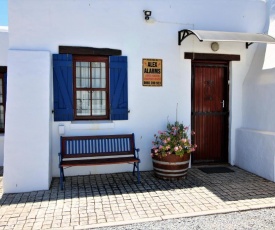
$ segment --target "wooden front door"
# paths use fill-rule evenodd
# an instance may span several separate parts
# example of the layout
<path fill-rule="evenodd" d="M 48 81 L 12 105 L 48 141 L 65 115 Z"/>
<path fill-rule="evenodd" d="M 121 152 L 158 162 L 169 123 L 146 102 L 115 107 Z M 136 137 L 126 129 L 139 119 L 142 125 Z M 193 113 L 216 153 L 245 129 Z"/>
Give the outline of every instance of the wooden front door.
<path fill-rule="evenodd" d="M 191 111 L 192 129 L 195 133 L 193 142 L 198 146 L 192 157 L 193 163 L 228 162 L 228 129 L 229 107 L 229 88 L 228 84 L 229 76 L 229 66 L 228 62 L 208 61 L 192 61 L 192 106 Z"/>

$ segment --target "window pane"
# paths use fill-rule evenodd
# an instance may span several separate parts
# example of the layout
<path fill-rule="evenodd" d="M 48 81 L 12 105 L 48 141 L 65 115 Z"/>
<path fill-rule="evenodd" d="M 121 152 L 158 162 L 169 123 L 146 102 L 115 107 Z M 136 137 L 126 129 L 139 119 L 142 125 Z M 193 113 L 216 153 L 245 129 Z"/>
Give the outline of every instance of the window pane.
<path fill-rule="evenodd" d="M 94 88 L 105 88 L 106 84 L 106 80 L 104 79 L 92 79 L 92 83 Z"/>
<path fill-rule="evenodd" d="M 106 115 L 107 111 L 106 110 L 106 92 L 104 91 L 94 91 L 92 95 L 92 115 Z"/>
<path fill-rule="evenodd" d="M 80 116 L 90 116 L 91 114 L 90 96 L 90 91 L 77 91 L 76 99 L 77 103 L 77 115 Z"/>
<path fill-rule="evenodd" d="M 0 128 L 3 129 L 4 127 L 4 106 L 2 105 L 0 105 Z"/>
<path fill-rule="evenodd" d="M 92 62 L 92 87 L 95 88 L 105 88 L 106 86 L 106 70 L 105 68 L 106 66 L 104 62 Z"/>
<path fill-rule="evenodd" d="M 76 62 L 76 87 L 79 88 L 90 88 L 90 62 Z"/>

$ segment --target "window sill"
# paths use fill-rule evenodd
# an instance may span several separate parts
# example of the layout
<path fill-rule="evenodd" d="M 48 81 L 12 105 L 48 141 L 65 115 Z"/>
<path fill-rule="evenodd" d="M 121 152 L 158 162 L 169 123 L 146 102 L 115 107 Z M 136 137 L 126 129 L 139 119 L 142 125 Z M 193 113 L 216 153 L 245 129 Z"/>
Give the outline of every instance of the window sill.
<path fill-rule="evenodd" d="M 72 121 L 70 125 L 70 128 L 73 129 L 85 129 L 96 130 L 107 129 L 111 129 L 115 127 L 115 125 L 113 121 Z"/>

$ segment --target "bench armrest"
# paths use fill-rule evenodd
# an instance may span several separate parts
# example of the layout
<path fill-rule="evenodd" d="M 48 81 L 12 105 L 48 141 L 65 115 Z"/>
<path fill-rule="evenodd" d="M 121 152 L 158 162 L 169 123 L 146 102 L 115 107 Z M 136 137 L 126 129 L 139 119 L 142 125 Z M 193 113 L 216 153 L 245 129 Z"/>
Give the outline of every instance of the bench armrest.
<path fill-rule="evenodd" d="M 62 156 L 61 152 L 58 153 L 59 159 L 59 164 L 62 160 Z"/>

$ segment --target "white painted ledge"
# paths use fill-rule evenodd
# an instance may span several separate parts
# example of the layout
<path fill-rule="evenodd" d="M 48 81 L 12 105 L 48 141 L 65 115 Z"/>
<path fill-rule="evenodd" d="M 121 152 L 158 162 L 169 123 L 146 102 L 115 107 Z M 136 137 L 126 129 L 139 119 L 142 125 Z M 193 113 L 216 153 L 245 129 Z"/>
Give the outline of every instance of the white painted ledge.
<path fill-rule="evenodd" d="M 262 130 L 257 130 L 242 128 L 236 130 L 236 158 L 235 165 L 246 170 L 269 180 L 275 182 L 275 132 L 273 132 Z"/>
<path fill-rule="evenodd" d="M 72 121 L 70 125 L 70 129 L 75 130 L 98 130 L 107 129 L 111 129 L 115 128 L 115 123 L 112 121 Z"/>

